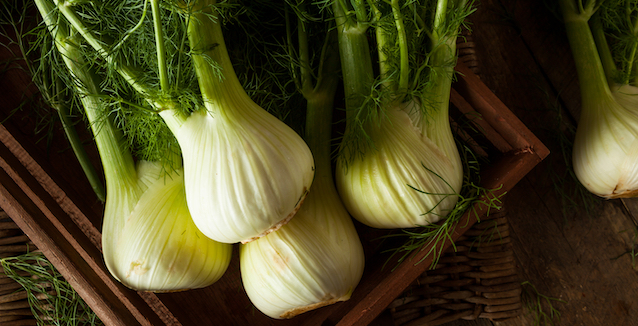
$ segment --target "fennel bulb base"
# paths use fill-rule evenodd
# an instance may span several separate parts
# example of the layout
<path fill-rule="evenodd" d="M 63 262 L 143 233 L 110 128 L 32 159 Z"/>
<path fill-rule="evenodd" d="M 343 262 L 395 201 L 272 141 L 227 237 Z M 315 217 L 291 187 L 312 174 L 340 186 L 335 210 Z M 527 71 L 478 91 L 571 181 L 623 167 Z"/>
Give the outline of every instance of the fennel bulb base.
<path fill-rule="evenodd" d="M 288 223 L 299 210 L 305 199 L 308 193 L 308 189 L 304 188 L 303 194 L 298 203 L 292 212 L 288 216 L 271 227 L 262 233 L 248 239 L 241 241 L 241 244 L 245 244 L 251 242 L 267 235 L 273 232 L 275 232 Z"/>
<path fill-rule="evenodd" d="M 314 176 L 314 159 L 307 145 L 296 132 L 252 102 L 241 101 L 244 114 L 219 114 L 220 109 L 210 110 L 201 109 L 193 113 L 181 123 L 175 113 L 166 110 L 159 113 L 166 120 L 175 122 L 172 129 L 181 147 L 184 163 L 186 196 L 189 210 L 196 225 L 208 237 L 221 243 L 234 243 L 250 241 L 278 229 L 297 209 L 312 183 Z"/>
<path fill-rule="evenodd" d="M 634 189 L 632 190 L 626 190 L 619 193 L 618 193 L 614 190 L 615 191 L 611 194 L 605 196 L 601 196 L 606 199 L 610 199 L 627 198 L 631 198 L 638 197 L 638 189 Z"/>
<path fill-rule="evenodd" d="M 294 308 L 287 311 L 283 313 L 280 317 L 282 319 L 289 319 L 306 312 L 334 304 L 338 302 L 346 301 L 350 299 L 351 294 L 350 292 L 342 297 L 336 298 L 327 298 L 320 302 L 314 303 L 306 306 Z"/>

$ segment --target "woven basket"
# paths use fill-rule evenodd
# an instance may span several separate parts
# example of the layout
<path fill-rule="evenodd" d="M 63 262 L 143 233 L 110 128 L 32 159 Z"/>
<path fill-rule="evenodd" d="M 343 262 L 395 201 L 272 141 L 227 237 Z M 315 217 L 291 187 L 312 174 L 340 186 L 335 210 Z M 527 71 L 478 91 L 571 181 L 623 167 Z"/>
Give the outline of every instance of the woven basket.
<path fill-rule="evenodd" d="M 510 241 L 506 211 L 503 209 L 487 216 L 465 233 L 455 244 L 455 250 L 443 254 L 435 268 L 423 274 L 398 298 L 388 307 L 396 325 L 406 326 L 425 325 L 439 325 L 461 319 L 472 320 L 483 318 L 499 321 L 515 317 L 522 313 L 521 295 L 522 289 Z"/>
<path fill-rule="evenodd" d="M 466 65 L 472 72 L 478 76 L 480 76 L 479 62 L 477 56 L 476 57 L 475 44 L 471 32 L 467 29 L 463 28 L 461 32 L 461 37 L 457 38 L 457 42 L 458 60 Z"/>
<path fill-rule="evenodd" d="M 6 275 L 0 266 L 0 325 L 5 326 L 16 326 L 37 325 L 37 321 L 34 316 L 27 298 L 27 293 L 22 286 Z M 13 221 L 9 218 L 5 212 L 0 211 L 0 258 L 6 258 L 20 255 L 38 250 L 29 239 Z"/>

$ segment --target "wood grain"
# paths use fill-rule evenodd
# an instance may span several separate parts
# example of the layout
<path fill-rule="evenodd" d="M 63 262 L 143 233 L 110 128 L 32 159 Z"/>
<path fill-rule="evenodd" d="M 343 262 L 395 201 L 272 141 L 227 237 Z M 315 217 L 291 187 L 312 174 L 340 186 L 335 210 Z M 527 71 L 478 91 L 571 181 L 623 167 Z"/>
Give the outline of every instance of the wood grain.
<path fill-rule="evenodd" d="M 549 156 L 525 177 L 504 199 L 509 211 L 514 250 L 523 279 L 534 285 L 540 293 L 563 301 L 553 303 L 560 313 L 560 320 L 553 320 L 558 325 L 638 325 L 638 302 L 634 299 L 638 293 L 638 277 L 629 252 L 636 246 L 637 199 L 595 200 L 590 212 L 583 209 L 583 202 L 572 193 L 561 194 L 557 191 L 577 187 L 577 183 L 566 172 L 565 160 L 570 158 L 562 154 L 563 144 L 560 139 L 573 140 L 573 129 L 580 114 L 580 92 L 573 60 L 560 19 L 550 11 L 553 1 L 520 0 L 516 1 L 484 0 L 479 3 L 477 12 L 471 17 L 473 34 L 482 80 L 552 152 Z M 501 326 L 537 325 L 537 315 L 527 308 L 522 316 L 503 322 L 485 322 Z M 463 326 L 476 325 L 472 322 L 456 321 L 445 326 Z M 567 195 L 581 206 L 575 207 L 563 199 Z"/>

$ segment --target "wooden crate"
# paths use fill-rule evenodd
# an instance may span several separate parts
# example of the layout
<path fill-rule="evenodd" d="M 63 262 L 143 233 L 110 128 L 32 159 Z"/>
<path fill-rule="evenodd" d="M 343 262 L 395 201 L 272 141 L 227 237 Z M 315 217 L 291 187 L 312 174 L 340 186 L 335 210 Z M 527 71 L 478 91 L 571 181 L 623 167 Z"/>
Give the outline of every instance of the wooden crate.
<path fill-rule="evenodd" d="M 102 206 L 85 180 L 77 163 L 61 136 L 48 143 L 32 134 L 36 118 L 22 112 L 10 113 L 30 91 L 28 78 L 19 71 L 12 71 L 0 83 L 5 91 L 0 108 L 0 117 L 4 122 L 0 130 L 0 205 L 66 278 L 107 325 L 297 325 L 368 325 L 407 287 L 430 266 L 431 257 L 424 257 L 428 249 L 423 250 L 414 257 L 399 264 L 380 252 L 369 239 L 379 235 L 379 231 L 357 224 L 366 249 L 367 261 L 363 278 L 349 301 L 322 308 L 288 320 L 275 320 L 267 317 L 252 307 L 241 285 L 237 251 L 228 270 L 221 280 L 208 288 L 175 293 L 159 294 L 136 292 L 126 288 L 112 278 L 106 269 L 100 251 L 100 229 Z M 460 114 L 479 114 L 481 118 L 472 120 L 488 142 L 490 163 L 482 172 L 481 186 L 493 190 L 492 197 L 504 194 L 550 153 L 547 149 L 468 68 L 461 64 L 457 67 L 459 79 L 454 83 L 451 101 Z M 487 212 L 487 206 L 479 203 L 472 212 L 466 213 L 453 232 L 451 241 L 459 237 Z M 95 148 L 87 141 L 88 152 L 99 162 Z M 452 243 L 447 241 L 444 250 Z"/>

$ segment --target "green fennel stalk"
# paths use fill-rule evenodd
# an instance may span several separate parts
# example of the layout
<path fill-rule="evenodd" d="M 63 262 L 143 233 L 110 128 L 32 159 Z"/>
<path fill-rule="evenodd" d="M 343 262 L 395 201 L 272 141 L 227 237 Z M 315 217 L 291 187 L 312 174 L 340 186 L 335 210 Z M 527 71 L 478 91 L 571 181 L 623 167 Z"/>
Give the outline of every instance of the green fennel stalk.
<path fill-rule="evenodd" d="M 323 6 L 331 6 L 338 33 L 346 103 L 346 130 L 342 140 L 338 159 L 337 180 L 339 191 L 352 215 L 364 224 L 382 228 L 414 227 L 435 222 L 447 215 L 453 208 L 459 196 L 462 180 L 462 165 L 449 122 L 449 98 L 456 56 L 456 40 L 465 17 L 474 10 L 466 1 L 437 1 L 403 2 L 395 0 L 375 3 L 360 1 L 349 4 L 343 1 L 326 1 Z M 375 58 L 378 62 L 380 74 L 376 75 L 372 63 Z M 367 39 L 372 35 L 376 36 L 373 43 L 377 47 L 373 50 Z"/>

